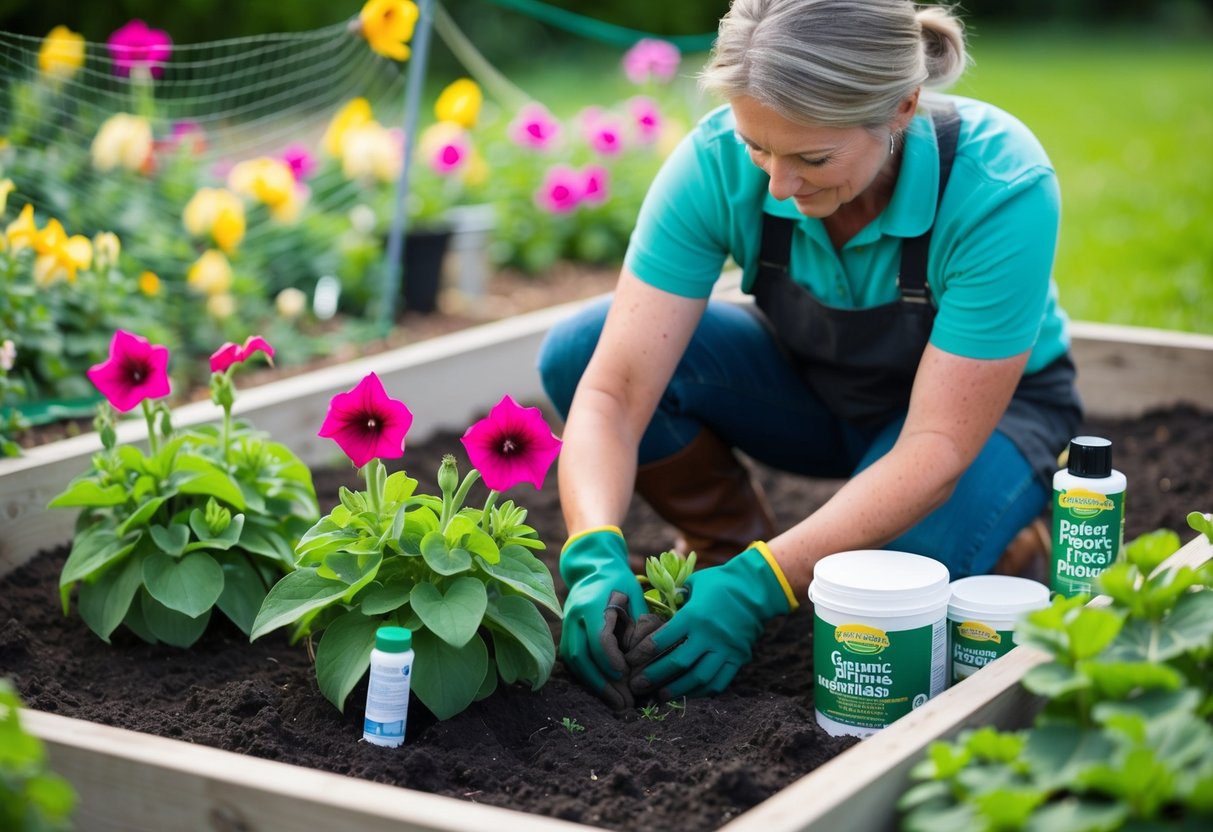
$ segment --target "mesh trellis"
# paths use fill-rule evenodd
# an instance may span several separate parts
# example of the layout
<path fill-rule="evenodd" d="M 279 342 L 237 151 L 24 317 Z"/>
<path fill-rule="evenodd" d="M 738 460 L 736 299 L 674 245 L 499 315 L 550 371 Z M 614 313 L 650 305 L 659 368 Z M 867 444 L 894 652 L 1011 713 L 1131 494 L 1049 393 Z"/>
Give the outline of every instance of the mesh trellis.
<path fill-rule="evenodd" d="M 232 265 L 239 274 L 243 262 L 251 279 L 268 281 L 270 290 L 300 284 L 306 290 L 330 264 L 327 256 L 340 230 L 331 218 L 344 216 L 364 196 L 359 185 L 345 177 L 336 161 L 326 159 L 321 142 L 327 123 L 346 102 L 361 95 L 371 103 L 376 121 L 388 126 L 401 123 L 407 65 L 379 56 L 345 22 L 316 30 L 172 46 L 172 56 L 155 71 L 121 75 L 105 43 L 84 43 L 84 65 L 64 79 L 52 78 L 38 67 L 44 39 L 0 32 L 0 178 L 10 178 L 16 186 L 9 206 L 31 203 L 41 217 L 58 217 L 71 233 L 118 232 L 127 254 L 168 281 L 180 282 L 201 251 L 182 231 L 183 209 L 197 187 L 223 187 L 233 164 L 259 157 L 280 157 L 291 147 L 304 149 L 320 163 L 305 184 L 306 201 L 297 222 L 305 227 L 288 233 L 283 223 L 263 222 L 251 215 Z M 89 151 L 102 124 L 117 112 L 135 116 L 149 124 L 155 145 L 150 163 L 140 171 L 97 171 Z M 275 269 L 281 259 L 291 260 L 291 268 Z"/>

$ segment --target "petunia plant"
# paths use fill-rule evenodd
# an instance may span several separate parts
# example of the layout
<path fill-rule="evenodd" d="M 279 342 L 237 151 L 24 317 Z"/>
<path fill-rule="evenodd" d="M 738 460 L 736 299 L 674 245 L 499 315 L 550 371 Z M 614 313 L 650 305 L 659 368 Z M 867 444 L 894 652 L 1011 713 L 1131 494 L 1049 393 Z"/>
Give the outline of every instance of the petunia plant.
<path fill-rule="evenodd" d="M 524 682 L 536 690 L 547 681 L 555 661 L 555 644 L 542 611 L 562 615 L 549 569 L 530 552 L 545 545 L 525 522 L 527 512 L 510 500 L 498 503 L 499 494 L 524 481 L 540 488 L 561 444 L 536 408 L 524 408 L 507 396 L 461 438 L 473 466 L 461 479 L 454 455 L 445 455 L 437 473 L 438 495 L 417 494 L 417 481 L 401 470 L 388 474 L 383 460 L 401 458 L 412 415 L 404 403 L 389 397 L 379 378 L 372 372 L 350 391 L 334 396 L 319 435 L 333 438 L 362 473 L 365 490 L 341 489 L 339 503 L 304 535 L 296 549 L 296 568 L 270 590 L 253 627 L 252 639 L 289 624 L 294 639 L 321 635 L 315 654 L 316 678 L 322 694 L 339 709 L 367 670 L 377 628 L 388 624 L 411 628 L 416 652 L 411 691 L 439 719 L 449 718 L 494 691 L 498 683 Z M 481 478 L 490 491 L 481 507 L 465 505 L 473 487 Z"/>
<path fill-rule="evenodd" d="M 637 576 L 650 587 L 643 593 L 651 610 L 662 618 L 669 620 L 688 598 L 689 591 L 686 584 L 696 565 L 697 555 L 693 550 L 685 556 L 671 549 L 656 556 L 647 557 L 645 561 L 645 576 Z"/>
<path fill-rule="evenodd" d="M 92 457 L 90 468 L 50 502 L 51 507 L 79 509 L 72 548 L 60 574 L 61 603 L 68 614 L 73 590 L 78 588 L 77 607 L 84 622 L 106 642 L 121 625 L 148 641 L 188 648 L 204 633 L 216 607 L 247 634 L 270 586 L 293 566 L 294 545 L 319 514 L 309 469 L 289 449 L 233 417 L 233 371 L 254 354 L 273 357 L 273 349 L 262 337 L 250 337 L 243 345 L 225 344 L 211 356 L 211 398 L 222 410 L 221 423 L 176 431 L 164 399 L 170 394 L 169 349 L 121 329 L 114 334 L 108 359 L 92 368 L 87 375 L 104 397 L 96 421 L 103 449 Z M 140 407 L 147 425 L 147 450 L 118 443 L 114 412 L 126 413 Z"/>

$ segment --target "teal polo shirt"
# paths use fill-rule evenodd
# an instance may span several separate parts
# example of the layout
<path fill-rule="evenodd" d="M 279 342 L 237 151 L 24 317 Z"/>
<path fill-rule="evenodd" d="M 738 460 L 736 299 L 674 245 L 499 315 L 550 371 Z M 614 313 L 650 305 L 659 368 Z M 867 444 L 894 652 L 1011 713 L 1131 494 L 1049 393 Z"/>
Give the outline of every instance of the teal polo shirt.
<path fill-rule="evenodd" d="M 925 113 L 917 114 L 906 131 L 902 165 L 890 204 L 839 251 L 834 248 L 820 219 L 801 216 L 792 200 L 778 201 L 769 194 L 767 175 L 750 161 L 729 107 L 720 107 L 704 117 L 665 162 L 645 197 L 624 262 L 645 283 L 684 297 L 707 298 L 730 256 L 743 270 L 742 289 L 749 293 L 756 277 L 763 211 L 796 220 L 789 273 L 822 303 L 839 308 L 866 308 L 898 300 L 896 281 L 902 241 L 934 228 L 928 263 L 928 281 L 937 312 L 929 342 L 945 352 L 977 359 L 1005 358 L 1032 349 L 1025 372 L 1033 373 L 1068 351 L 1068 319 L 1058 304 L 1052 269 L 1059 227 L 1060 199 L 1055 172 L 1041 145 L 1021 122 L 990 104 L 948 95 L 962 118 L 956 155 L 946 194 L 937 207 L 939 161 L 933 123 Z"/>

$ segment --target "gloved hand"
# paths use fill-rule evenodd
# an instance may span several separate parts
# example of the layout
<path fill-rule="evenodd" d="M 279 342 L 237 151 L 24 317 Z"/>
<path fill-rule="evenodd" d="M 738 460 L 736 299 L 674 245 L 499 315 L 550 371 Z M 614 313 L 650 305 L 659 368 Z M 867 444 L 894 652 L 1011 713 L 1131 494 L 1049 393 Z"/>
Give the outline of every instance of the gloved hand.
<path fill-rule="evenodd" d="M 633 704 L 624 654 L 627 635 L 647 609 L 642 589 L 628 562 L 628 551 L 622 532 L 615 526 L 604 526 L 576 534 L 567 541 L 561 553 L 559 571 L 569 590 L 565 603 L 559 654 L 569 670 L 616 709 L 630 708 Z"/>
<path fill-rule="evenodd" d="M 667 623 L 627 652 L 625 657 L 632 670 L 632 690 L 637 699 L 658 692 L 661 700 L 721 693 L 752 655 L 752 648 L 769 620 L 799 606 L 787 580 L 765 543 L 758 541 L 723 565 L 694 572 L 687 582 L 689 598 Z"/>

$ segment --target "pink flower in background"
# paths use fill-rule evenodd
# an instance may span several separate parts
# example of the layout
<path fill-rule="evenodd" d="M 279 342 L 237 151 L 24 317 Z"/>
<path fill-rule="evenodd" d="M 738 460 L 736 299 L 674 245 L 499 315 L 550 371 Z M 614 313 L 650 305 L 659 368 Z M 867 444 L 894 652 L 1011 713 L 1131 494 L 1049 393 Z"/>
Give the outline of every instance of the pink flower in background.
<path fill-rule="evenodd" d="M 561 132 L 560 122 L 541 104 L 533 102 L 524 105 L 508 127 L 509 137 L 518 145 L 539 150 L 547 150 L 555 143 Z"/>
<path fill-rule="evenodd" d="M 207 149 L 206 133 L 201 124 L 196 121 L 186 119 L 174 122 L 170 133 L 169 142 L 173 148 L 187 147 L 193 155 L 199 155 Z"/>
<path fill-rule="evenodd" d="M 461 440 L 473 465 L 480 473 L 486 485 L 492 490 L 502 492 L 522 482 L 529 482 L 537 489 L 542 488 L 546 474 L 558 456 L 563 443 L 552 432 L 538 407 L 523 407 L 507 394 L 490 412 L 488 416 L 467 429 Z"/>
<path fill-rule="evenodd" d="M 293 144 L 284 149 L 280 157 L 290 168 L 296 182 L 302 182 L 311 176 L 317 166 L 317 162 L 306 146 L 299 144 Z"/>
<path fill-rule="evenodd" d="M 592 204 L 600 204 L 606 201 L 609 195 L 608 183 L 609 179 L 609 172 L 602 166 L 592 165 L 584 168 L 580 171 L 582 178 L 581 190 L 583 202 Z"/>
<path fill-rule="evenodd" d="M 609 115 L 603 115 L 588 129 L 586 135 L 587 141 L 594 151 L 602 155 L 610 156 L 617 155 L 623 148 L 623 127 L 619 120 Z"/>
<path fill-rule="evenodd" d="M 658 39 L 645 38 L 640 40 L 624 54 L 623 69 L 629 80 L 636 84 L 642 84 L 652 79 L 664 82 L 670 81 L 675 75 L 680 64 L 681 56 L 679 49 L 672 43 Z"/>
<path fill-rule="evenodd" d="M 663 119 L 658 105 L 656 101 L 646 96 L 638 96 L 628 99 L 627 106 L 635 128 L 638 141 L 643 144 L 651 144 L 659 139 L 663 125 Z"/>
<path fill-rule="evenodd" d="M 259 351 L 264 353 L 272 366 L 273 362 L 274 349 L 262 336 L 249 336 L 242 346 L 231 342 L 224 343 L 210 358 L 210 367 L 212 372 L 223 372 L 234 364 L 243 362 Z"/>
<path fill-rule="evenodd" d="M 113 336 L 108 359 L 90 368 L 86 374 L 89 379 L 113 406 L 121 412 L 128 412 L 145 400 L 167 396 L 171 391 L 167 370 L 169 351 L 167 347 L 151 344 L 147 339 L 124 330 L 117 330 Z"/>
<path fill-rule="evenodd" d="M 163 72 L 163 64 L 169 60 L 172 52 L 172 40 L 166 31 L 149 28 L 141 19 L 133 19 L 113 33 L 108 40 L 107 45 L 114 65 L 113 70 L 116 75 L 127 77 L 136 67 L 147 67 L 153 77 L 160 77 Z"/>
<path fill-rule="evenodd" d="M 413 421 L 413 415 L 403 403 L 388 396 L 378 376 L 372 372 L 363 378 L 350 392 L 336 394 L 331 400 L 329 409 L 318 435 L 322 438 L 333 438 L 355 465 L 361 467 L 373 459 L 393 459 L 403 456 L 405 436 Z"/>
<path fill-rule="evenodd" d="M 573 211 L 582 199 L 583 178 L 579 172 L 565 165 L 556 165 L 547 170 L 543 182 L 535 195 L 536 204 L 541 208 L 551 213 L 561 214 Z"/>
<path fill-rule="evenodd" d="M 449 176 L 463 167 L 470 157 L 472 150 L 470 135 L 460 124 L 453 122 L 438 122 L 425 130 L 419 138 L 419 148 L 422 156 L 431 170 L 442 176 Z"/>

